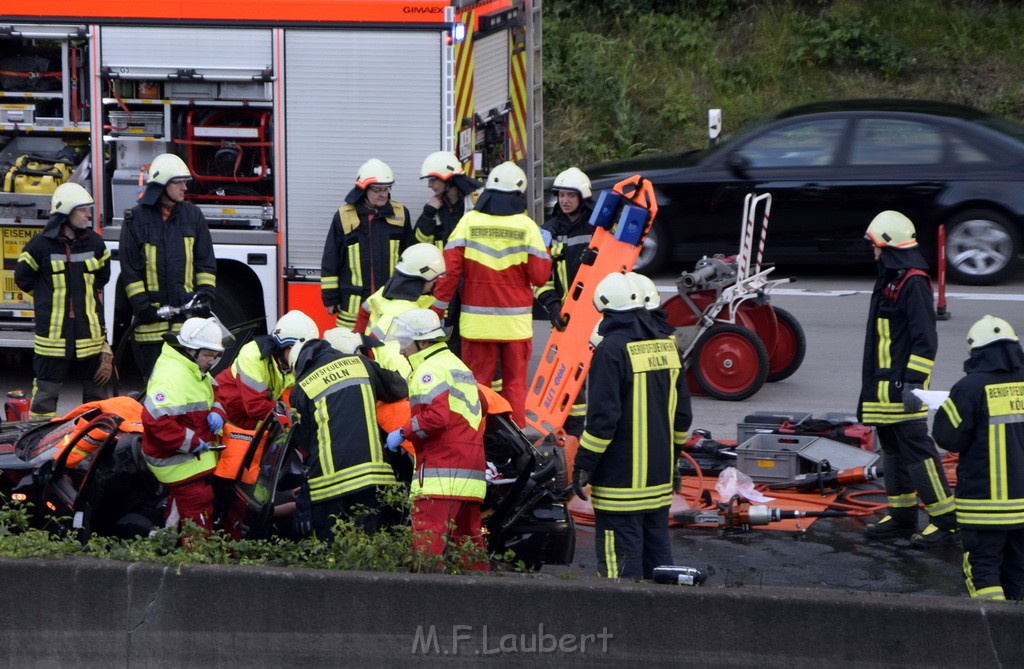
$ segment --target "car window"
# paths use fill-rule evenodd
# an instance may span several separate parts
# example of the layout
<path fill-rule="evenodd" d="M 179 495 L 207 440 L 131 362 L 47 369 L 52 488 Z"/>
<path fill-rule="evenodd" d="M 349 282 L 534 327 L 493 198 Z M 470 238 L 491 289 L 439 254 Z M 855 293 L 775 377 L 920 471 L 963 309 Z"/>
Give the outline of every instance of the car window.
<path fill-rule="evenodd" d="M 950 136 L 950 145 L 952 150 L 954 161 L 960 163 L 971 163 L 992 162 L 990 156 L 983 150 L 971 144 L 966 140 L 962 138 L 954 136 Z"/>
<path fill-rule="evenodd" d="M 941 163 L 943 156 L 943 136 L 939 129 L 928 124 L 911 121 L 888 119 L 862 119 L 857 123 L 850 152 L 850 165 L 924 165 Z"/>
<path fill-rule="evenodd" d="M 843 119 L 827 119 L 792 124 L 784 127 L 771 130 L 745 144 L 738 153 L 746 159 L 752 168 L 819 166 L 829 165 L 833 163 L 845 123 Z"/>

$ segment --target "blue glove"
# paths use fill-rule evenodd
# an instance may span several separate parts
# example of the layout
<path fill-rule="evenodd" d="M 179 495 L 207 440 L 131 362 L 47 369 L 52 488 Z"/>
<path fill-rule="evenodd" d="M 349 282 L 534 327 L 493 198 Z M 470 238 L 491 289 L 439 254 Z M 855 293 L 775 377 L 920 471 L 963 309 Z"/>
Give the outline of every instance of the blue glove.
<path fill-rule="evenodd" d="M 550 231 L 542 228 L 540 231 L 545 247 L 550 248 L 552 241 L 552 235 Z"/>
<path fill-rule="evenodd" d="M 393 431 L 388 434 L 386 440 L 386 449 L 393 451 L 397 451 L 400 447 L 404 439 L 401 428 Z"/>
<path fill-rule="evenodd" d="M 213 442 L 207 442 L 200 440 L 198 445 L 192 449 L 191 453 L 198 456 L 205 452 L 210 450 Z"/>
<path fill-rule="evenodd" d="M 209 412 L 207 416 L 207 422 L 210 429 L 214 434 L 221 434 L 224 424 L 224 418 L 215 412 Z"/>

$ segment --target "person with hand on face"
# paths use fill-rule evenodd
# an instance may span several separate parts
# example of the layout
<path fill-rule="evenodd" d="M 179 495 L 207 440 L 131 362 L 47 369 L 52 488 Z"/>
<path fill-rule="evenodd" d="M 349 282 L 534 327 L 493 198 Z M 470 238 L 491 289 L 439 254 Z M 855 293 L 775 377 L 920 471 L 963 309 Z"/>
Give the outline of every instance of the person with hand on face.
<path fill-rule="evenodd" d="M 973 598 L 997 600 L 1024 600 L 1024 351 L 1012 326 L 1004 319 L 986 315 L 969 328 L 967 339 L 970 355 L 964 366 L 965 376 L 953 385 L 949 395 L 935 415 L 932 433 L 939 446 L 958 455 L 956 493 L 956 513 L 964 550 L 963 571 L 969 595 Z"/>
<path fill-rule="evenodd" d="M 693 416 L 682 363 L 676 344 L 641 314 L 646 304 L 633 282 L 623 273 L 610 273 L 595 287 L 594 304 L 603 317 L 591 339 L 596 345 L 589 373 L 590 393 L 585 427 L 574 462 L 573 491 L 583 500 L 589 499 L 584 488 L 589 484 L 595 518 L 596 550 L 600 575 L 610 578 L 652 578 L 654 567 L 673 563 L 668 532 L 668 512 L 672 496 L 676 453 L 684 445 Z"/>
<path fill-rule="evenodd" d="M 935 311 L 927 264 L 919 250 L 914 225 L 907 217 L 897 211 L 883 211 L 872 220 L 866 233 L 878 265 L 878 276 L 871 297 L 865 342 L 858 419 L 865 424 L 876 426 L 877 436 L 883 452 L 884 478 L 888 506 L 883 518 L 865 524 L 865 533 L 869 538 L 885 539 L 912 534 L 911 543 L 917 547 L 926 548 L 958 539 L 955 505 L 936 447 L 928 433 L 927 409 L 913 391 L 928 388 L 938 346 Z M 925 529 L 916 534 L 919 495 L 930 520 Z"/>
<path fill-rule="evenodd" d="M 325 243 L 321 266 L 321 297 L 328 313 L 336 316 L 336 326 L 354 329 L 361 303 L 388 281 L 402 251 L 412 243 L 413 233 L 408 209 L 390 197 L 391 188 L 395 181 L 394 173 L 388 165 L 379 159 L 373 158 L 364 163 L 357 172 L 355 187 L 348 194 L 332 220 Z"/>
<path fill-rule="evenodd" d="M 412 483 L 411 493 L 413 500 L 412 522 L 414 554 L 441 556 L 448 544 L 460 545 L 467 539 L 483 550 L 480 510 L 486 492 L 484 438 L 485 414 L 475 377 L 466 365 L 448 349 L 445 343 L 447 336 L 436 313 L 428 309 L 413 309 L 395 317 L 387 339 L 397 341 L 412 368 L 409 383 L 411 418 L 408 423 L 386 435 L 386 447 L 396 452 L 406 438 L 415 446 L 417 471 Z M 486 570 L 487 564 L 468 564 L 469 569 Z"/>
<path fill-rule="evenodd" d="M 35 312 L 34 379 L 30 410 L 32 418 L 55 418 L 60 391 L 69 371 L 75 367 L 82 384 L 84 403 L 108 398 L 105 388 L 111 377 L 111 355 L 104 325 L 104 316 L 100 296 L 110 276 L 109 253 L 102 239 L 91 227 L 93 198 L 81 185 L 66 182 L 57 187 L 51 199 L 51 216 L 43 230 L 28 241 L 19 256 L 14 273 L 14 281 L 20 289 L 33 296 Z"/>
<path fill-rule="evenodd" d="M 215 400 L 214 379 L 208 374 L 223 353 L 226 332 L 215 318 L 194 318 L 185 321 L 177 334 L 165 333 L 165 342 L 151 374 L 143 403 L 142 421 L 143 425 L 142 451 L 147 465 L 156 478 L 168 491 L 168 518 L 174 508 L 182 521 L 190 520 L 205 530 L 212 530 L 214 493 L 212 482 L 212 473 L 217 464 L 218 434 L 224 427 L 224 411 Z"/>
<path fill-rule="evenodd" d="M 211 315 L 216 296 L 216 259 L 207 222 L 201 210 L 185 198 L 192 173 L 178 155 L 167 153 L 156 157 L 149 168 L 147 185 L 138 203 L 125 218 L 119 242 L 121 269 L 125 291 L 134 313 L 133 351 L 143 378 L 148 378 L 161 349 L 164 333 L 177 333 L 186 315 L 168 318 L 159 313 L 160 307 L 181 307 L 191 303 L 196 307 L 193 315 Z"/>

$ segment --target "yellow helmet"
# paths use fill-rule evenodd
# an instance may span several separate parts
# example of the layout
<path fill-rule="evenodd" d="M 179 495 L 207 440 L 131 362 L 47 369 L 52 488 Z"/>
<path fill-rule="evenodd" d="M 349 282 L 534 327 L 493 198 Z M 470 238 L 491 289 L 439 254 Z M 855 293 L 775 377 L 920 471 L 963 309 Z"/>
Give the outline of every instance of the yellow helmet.
<path fill-rule="evenodd" d="M 85 188 L 78 184 L 69 182 L 62 184 L 55 189 L 52 196 L 50 213 L 54 214 L 58 213 L 68 215 L 75 209 L 81 207 L 91 206 L 95 203 L 92 197 Z"/>
<path fill-rule="evenodd" d="M 427 156 L 422 165 L 421 170 L 421 179 L 435 177 L 443 180 L 447 180 L 452 176 L 458 174 L 464 174 L 464 170 L 462 164 L 454 153 L 447 151 L 437 151 Z"/>
<path fill-rule="evenodd" d="M 899 212 L 888 210 L 880 213 L 873 218 L 866 232 L 866 237 L 877 247 L 891 247 L 899 249 L 914 248 L 918 246 L 915 227 L 909 218 Z"/>
<path fill-rule="evenodd" d="M 519 166 L 512 162 L 506 161 L 493 168 L 486 178 L 485 190 L 510 193 L 525 193 L 527 188 L 527 178 L 525 173 Z"/>
<path fill-rule="evenodd" d="M 186 179 L 192 176 L 185 162 L 178 156 L 174 154 L 166 153 L 156 157 L 151 164 L 148 173 L 148 182 L 155 182 L 166 186 L 171 180 L 178 179 Z"/>
<path fill-rule="evenodd" d="M 1019 341 L 1018 337 L 1010 324 L 1004 319 L 989 315 L 985 315 L 970 327 L 967 337 L 967 342 L 971 351 L 998 341 Z"/>
<path fill-rule="evenodd" d="M 394 174 L 391 168 L 387 164 L 380 160 L 375 158 L 371 158 L 361 165 L 356 176 L 356 186 L 365 190 L 370 184 L 387 185 L 392 185 L 395 180 Z"/>

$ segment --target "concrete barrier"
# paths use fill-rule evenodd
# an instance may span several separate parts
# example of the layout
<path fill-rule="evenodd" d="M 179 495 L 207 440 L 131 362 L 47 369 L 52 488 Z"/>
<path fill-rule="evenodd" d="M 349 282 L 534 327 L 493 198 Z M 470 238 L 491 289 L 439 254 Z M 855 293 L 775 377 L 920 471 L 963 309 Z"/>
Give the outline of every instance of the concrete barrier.
<path fill-rule="evenodd" d="M 107 667 L 167 667 L 396 666 L 407 663 L 515 666 L 524 664 L 737 667 L 817 667 L 828 664 L 850 667 L 1024 666 L 1024 607 L 1017 603 L 977 602 L 962 599 L 783 588 L 699 588 L 524 575 L 450 576 L 341 572 L 263 567 L 190 566 L 179 570 L 158 565 L 85 560 L 0 559 L 0 587 L 9 610 L 2 627 L 4 665 L 15 667 L 98 666 Z"/>

